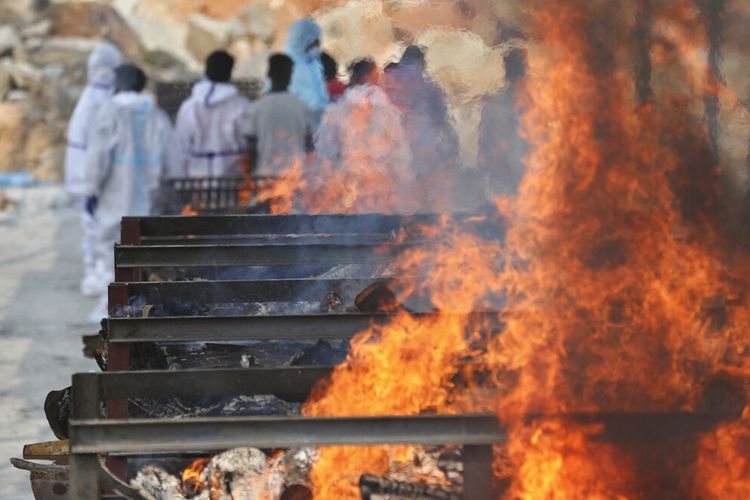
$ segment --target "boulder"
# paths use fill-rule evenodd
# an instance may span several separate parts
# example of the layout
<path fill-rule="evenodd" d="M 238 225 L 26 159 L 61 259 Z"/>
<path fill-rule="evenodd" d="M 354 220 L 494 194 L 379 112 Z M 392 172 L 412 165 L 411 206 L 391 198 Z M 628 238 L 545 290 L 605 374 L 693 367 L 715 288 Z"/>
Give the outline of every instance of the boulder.
<path fill-rule="evenodd" d="M 22 41 L 16 29 L 13 25 L 4 25 L 0 27 L 0 55 L 6 56 L 12 54 L 14 50 L 21 46 Z"/>
<path fill-rule="evenodd" d="M 204 15 L 197 14 L 190 17 L 188 21 L 188 29 L 186 41 L 186 49 L 199 61 L 203 61 L 214 50 L 226 48 L 230 40 L 230 23 L 219 21 Z"/>
<path fill-rule="evenodd" d="M 322 43 L 325 50 L 330 53 L 338 60 L 340 65 L 345 67 L 355 59 L 367 56 L 372 57 L 381 64 L 392 57 L 397 48 L 393 27 L 390 20 L 383 11 L 382 3 L 378 0 L 364 0 L 359 2 L 350 2 L 340 7 L 332 8 L 315 17 L 323 30 Z"/>
<path fill-rule="evenodd" d="M 13 87 L 12 78 L 10 74 L 4 67 L 0 66 L 0 101 L 2 101 Z"/>
<path fill-rule="evenodd" d="M 51 33 L 52 29 L 52 21 L 48 18 L 46 18 L 28 25 L 21 29 L 21 35 L 24 39 L 33 38 L 40 38 L 47 37 Z"/>
<path fill-rule="evenodd" d="M 19 170 L 23 166 L 22 149 L 24 134 L 22 104 L 16 103 L 2 102 L 0 105 L 0 172 L 6 172 Z"/>
<path fill-rule="evenodd" d="M 49 6 L 49 0 L 0 0 L 0 22 L 12 23 L 17 25 L 24 22 L 28 22 L 33 20 Z"/>
<path fill-rule="evenodd" d="M 138 60 L 142 55 L 143 49 L 137 33 L 112 6 L 93 2 L 86 2 L 82 3 L 58 3 L 51 7 L 49 15 L 49 33 L 55 37 L 74 38 L 107 39 L 116 45 L 130 58 Z M 40 21 L 34 31 L 40 31 L 45 27 L 41 25 L 45 21 Z"/>
<path fill-rule="evenodd" d="M 19 89 L 12 89 L 6 96 L 6 101 L 11 102 L 24 102 L 29 100 L 29 92 L 25 90 Z"/>
<path fill-rule="evenodd" d="M 29 129 L 24 146 L 24 164 L 30 174 L 37 180 L 57 182 L 62 179 L 62 167 L 64 160 L 64 127 L 46 124 L 42 122 L 33 126 Z"/>
<path fill-rule="evenodd" d="M 39 88 L 42 80 L 42 72 L 35 66 L 25 61 L 17 60 L 6 58 L 0 64 L 5 71 L 11 76 L 14 88 L 26 90 L 35 90 Z"/>
<path fill-rule="evenodd" d="M 247 37 L 253 39 L 259 39 L 269 44 L 271 43 L 275 35 L 277 26 L 276 17 L 269 4 L 263 3 L 259 3 L 252 5 L 247 5 L 233 18 L 229 22 L 230 33 L 233 38 L 238 38 Z"/>
<path fill-rule="evenodd" d="M 266 50 L 248 56 L 240 61 L 235 67 L 234 72 L 234 79 L 239 80 L 258 80 L 262 81 L 266 78 L 267 70 L 267 65 L 268 59 L 271 54 L 271 50 Z"/>
<path fill-rule="evenodd" d="M 418 39 L 419 44 L 426 47 L 427 70 L 435 81 L 442 87 L 453 101 L 467 103 L 475 102 L 479 98 L 497 91 L 504 85 L 504 65 L 503 61 L 504 51 L 503 47 L 489 47 L 478 34 L 462 30 L 452 31 L 434 30 L 423 33 Z"/>
<path fill-rule="evenodd" d="M 30 62 L 35 66 L 42 67 L 52 64 L 60 64 L 67 68 L 71 68 L 82 64 L 85 66 L 89 55 L 100 41 L 96 39 L 71 37 L 52 37 L 47 40 L 40 46 L 34 50 L 30 50 L 28 56 Z"/>
<path fill-rule="evenodd" d="M 184 47 L 188 29 L 184 18 L 175 15 L 179 12 L 178 6 L 173 2 L 162 1 L 158 2 L 141 0 L 111 0 L 111 6 L 135 34 L 141 47 L 146 51 L 160 51 L 171 54 L 189 67 L 196 68 L 200 66 L 193 55 Z"/>

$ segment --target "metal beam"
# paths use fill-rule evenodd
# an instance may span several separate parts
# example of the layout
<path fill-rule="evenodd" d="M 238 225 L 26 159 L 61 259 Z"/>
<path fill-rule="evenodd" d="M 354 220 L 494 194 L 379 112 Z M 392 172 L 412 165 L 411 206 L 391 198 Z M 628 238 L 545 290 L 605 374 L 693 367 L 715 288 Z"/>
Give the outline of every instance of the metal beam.
<path fill-rule="evenodd" d="M 375 314 L 337 314 L 278 316 L 223 316 L 148 318 L 112 318 L 108 319 L 109 331 L 109 341 L 113 344 L 122 344 L 142 342 L 240 341 L 247 340 L 298 340 L 345 339 L 368 330 L 372 324 L 384 324 L 393 319 L 394 315 L 385 313 Z M 480 322 L 486 329 L 495 325 L 499 333 L 503 327 L 498 312 L 460 314 L 456 313 L 427 313 L 413 314 L 412 317 L 424 321 L 433 321 L 440 317 L 452 314 L 465 317 L 465 323 Z"/>
<path fill-rule="evenodd" d="M 141 237 L 160 236 L 209 235 L 224 235 L 313 234 L 370 233 L 387 233 L 415 224 L 436 223 L 442 215 L 435 214 L 421 214 L 409 216 L 374 214 L 330 215 L 311 215 L 298 214 L 294 215 L 239 215 L 184 217 L 180 216 L 160 217 L 125 217 L 123 221 L 135 220 L 140 226 Z M 467 215 L 457 215 L 460 220 Z"/>
<path fill-rule="evenodd" d="M 275 394 L 306 397 L 317 382 L 329 376 L 333 367 L 286 367 L 284 368 L 207 369 L 169 371 L 150 371 L 108 372 L 97 374 L 103 400 L 116 399 L 144 398 L 228 396 L 237 395 Z"/>
<path fill-rule="evenodd" d="M 144 246 L 153 245 L 203 245 L 210 244 L 214 245 L 247 244 L 307 245 L 330 244 L 342 245 L 363 244 L 383 244 L 392 239 L 393 233 L 341 233 L 343 234 L 319 235 L 249 235 L 241 234 L 193 235 L 189 234 L 185 235 L 150 236 L 141 238 L 139 244 Z"/>
<path fill-rule="evenodd" d="M 128 297 L 143 297 L 148 304 L 161 304 L 169 302 L 208 304 L 215 303 L 283 302 L 288 302 L 326 293 L 331 290 L 344 289 L 364 289 L 375 282 L 388 281 L 388 279 L 368 278 L 330 279 L 301 278 L 299 279 L 280 279 L 232 281 L 176 281 L 154 282 L 132 282 L 126 284 Z"/>
<path fill-rule="evenodd" d="M 216 452 L 237 447 L 280 448 L 345 445 L 360 446 L 395 444 L 407 444 L 433 446 L 449 444 L 458 445 L 487 445 L 505 442 L 505 436 L 495 415 L 459 415 L 455 416 L 411 416 L 320 418 L 298 417 L 239 417 L 199 418 L 179 420 L 77 420 L 70 423 L 74 436 L 71 440 L 71 453 L 76 454 L 133 454 L 203 451 Z"/>
<path fill-rule="evenodd" d="M 400 254 L 417 244 L 383 245 L 335 245 L 321 244 L 317 245 L 286 246 L 282 245 L 184 245 L 162 246 L 130 246 L 116 245 L 115 250 L 115 258 L 116 268 L 122 269 L 133 268 L 187 267 L 241 266 L 284 266 L 302 264 L 382 264 L 391 262 Z"/>

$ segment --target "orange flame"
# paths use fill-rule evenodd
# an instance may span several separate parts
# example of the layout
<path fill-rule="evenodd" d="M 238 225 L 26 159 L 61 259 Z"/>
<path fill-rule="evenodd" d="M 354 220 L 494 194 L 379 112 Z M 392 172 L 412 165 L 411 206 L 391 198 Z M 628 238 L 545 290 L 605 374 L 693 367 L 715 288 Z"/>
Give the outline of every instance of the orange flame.
<path fill-rule="evenodd" d="M 184 205 L 181 211 L 180 215 L 183 216 L 197 216 L 201 214 L 198 211 L 194 209 L 192 204 L 190 203 L 189 203 Z"/>
<path fill-rule="evenodd" d="M 209 462 L 209 458 L 201 458 L 196 460 L 189 466 L 183 470 L 181 479 L 183 491 L 188 495 L 195 496 L 201 493 L 208 485 L 202 480 L 201 475 L 202 471 Z"/>
<path fill-rule="evenodd" d="M 388 325 L 374 326 L 354 339 L 350 356 L 304 407 L 307 415 L 385 415 L 494 409 L 509 431 L 508 449 L 512 479 L 507 498 L 643 498 L 663 487 L 658 476 L 647 474 L 643 453 L 630 445 L 593 439 L 602 429 L 552 417 L 527 423 L 528 414 L 563 414 L 575 412 L 692 412 L 707 406 L 705 387 L 723 372 L 750 377 L 747 295 L 748 258 L 735 250 L 721 230 L 720 172 L 702 124 L 703 98 L 718 91 L 698 48 L 707 46 L 701 15 L 688 0 L 653 4 L 653 101 L 638 103 L 633 68 L 635 8 L 630 3 L 573 0 L 531 2 L 529 14 L 539 45 L 533 48 L 522 121 L 530 152 L 518 198 L 498 200 L 498 209 L 511 219 L 503 247 L 472 234 L 451 233 L 428 250 L 409 252 L 397 265 L 400 273 L 427 274 L 418 291 L 427 293 L 437 309 L 447 312 L 425 324 L 399 312 Z M 748 410 L 743 418 L 720 426 L 684 459 L 694 461 L 693 477 L 677 480 L 672 495 L 743 498 L 750 485 L 747 469 Z M 383 473 L 389 460 L 386 448 L 324 448 L 312 473 L 317 498 L 353 498 L 359 473 Z M 506 297 L 505 331 L 495 336 L 457 320 L 446 311 L 475 310 L 502 291 Z M 466 359 L 491 371 L 480 385 L 459 366 Z"/>

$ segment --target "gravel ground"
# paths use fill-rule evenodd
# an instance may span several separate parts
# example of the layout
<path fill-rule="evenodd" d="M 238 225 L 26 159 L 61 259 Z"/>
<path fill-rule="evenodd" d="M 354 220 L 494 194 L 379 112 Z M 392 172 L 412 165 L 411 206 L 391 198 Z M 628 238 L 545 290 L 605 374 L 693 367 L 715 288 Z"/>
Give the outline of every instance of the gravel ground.
<path fill-rule="evenodd" d="M 0 499 L 33 499 L 27 473 L 14 469 L 9 462 L 10 457 L 21 457 L 24 444 L 56 439 L 48 428 L 43 410 L 43 402 L 48 391 L 69 386 L 72 373 L 96 370 L 96 363 L 83 357 L 80 336 L 96 332 L 95 325 L 87 324 L 86 317 L 95 305 L 95 300 L 83 298 L 77 290 L 82 271 L 80 248 L 81 233 L 77 211 L 68 204 L 60 186 L 5 189 L 2 193 L 16 206 L 0 213 Z"/>

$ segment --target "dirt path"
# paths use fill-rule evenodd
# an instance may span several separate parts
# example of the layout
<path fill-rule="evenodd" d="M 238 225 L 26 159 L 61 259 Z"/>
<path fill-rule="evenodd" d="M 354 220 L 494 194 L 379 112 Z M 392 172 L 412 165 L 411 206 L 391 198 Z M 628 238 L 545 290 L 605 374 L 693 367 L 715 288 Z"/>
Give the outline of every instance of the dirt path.
<path fill-rule="evenodd" d="M 86 324 L 86 317 L 96 302 L 83 298 L 77 290 L 81 273 L 80 232 L 77 211 L 63 205 L 60 189 L 55 187 L 28 189 L 20 195 L 21 203 L 18 213 L 0 218 L 0 499 L 33 499 L 27 474 L 13 469 L 9 462 L 11 456 L 21 457 L 23 444 L 55 439 L 47 425 L 43 410 L 43 401 L 48 391 L 69 386 L 71 373 L 96 370 L 95 362 L 83 359 L 81 335 L 95 332 L 95 325 Z"/>

